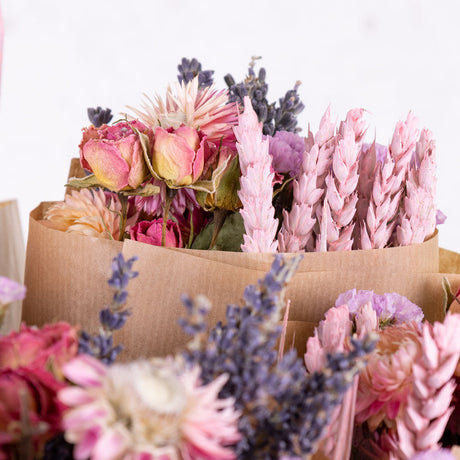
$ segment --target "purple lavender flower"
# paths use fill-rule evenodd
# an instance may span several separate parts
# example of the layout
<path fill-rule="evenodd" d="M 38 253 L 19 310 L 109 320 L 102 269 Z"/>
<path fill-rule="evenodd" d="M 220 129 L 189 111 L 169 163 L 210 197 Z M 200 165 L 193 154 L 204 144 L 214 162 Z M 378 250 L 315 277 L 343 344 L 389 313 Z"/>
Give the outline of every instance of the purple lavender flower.
<path fill-rule="evenodd" d="M 213 80 L 212 76 L 215 71 L 209 70 L 202 70 L 202 66 L 200 62 L 195 58 L 190 59 L 182 58 L 181 62 L 177 67 L 179 72 L 178 79 L 180 83 L 184 82 L 187 83 L 197 76 L 198 76 L 199 86 L 200 89 L 208 87 L 213 84 Z"/>
<path fill-rule="evenodd" d="M 103 109 L 99 106 L 96 108 L 91 108 L 91 107 L 87 109 L 87 114 L 90 121 L 93 125 L 97 128 L 103 125 L 103 124 L 107 124 L 112 120 L 113 116 L 111 113 L 111 109 L 107 108 Z"/>
<path fill-rule="evenodd" d="M 99 318 L 101 325 L 101 329 L 98 335 L 90 335 L 87 331 L 82 331 L 79 342 L 79 353 L 84 353 L 96 357 L 106 364 L 112 364 L 115 360 L 117 356 L 123 349 L 122 345 L 113 346 L 113 331 L 117 330 L 123 327 L 128 317 L 131 313 L 125 306 L 128 294 L 126 288 L 130 280 L 139 274 L 132 270 L 132 265 L 137 258 L 135 257 L 125 261 L 121 253 L 113 259 L 112 266 L 112 275 L 108 282 L 109 286 L 115 290 L 111 305 L 100 312 Z"/>
<path fill-rule="evenodd" d="M 283 131 L 278 131 L 273 137 L 269 137 L 269 152 L 272 157 L 272 165 L 275 171 L 281 174 L 289 173 L 290 177 L 297 177 L 301 167 L 303 154 L 305 150 L 305 140 L 293 132 Z"/>
<path fill-rule="evenodd" d="M 0 276 L 0 305 L 7 305 L 14 301 L 21 300 L 25 297 L 26 291 L 26 287 L 6 277 Z"/>
<path fill-rule="evenodd" d="M 375 294 L 373 291 L 352 289 L 344 293 L 340 294 L 335 303 L 336 307 L 346 304 L 349 308 L 350 314 L 356 314 L 360 307 L 369 302 L 376 312 L 381 324 L 400 323 L 411 321 L 422 322 L 424 317 L 423 312 L 418 306 L 405 297 L 396 293 L 386 293 L 382 295 Z"/>

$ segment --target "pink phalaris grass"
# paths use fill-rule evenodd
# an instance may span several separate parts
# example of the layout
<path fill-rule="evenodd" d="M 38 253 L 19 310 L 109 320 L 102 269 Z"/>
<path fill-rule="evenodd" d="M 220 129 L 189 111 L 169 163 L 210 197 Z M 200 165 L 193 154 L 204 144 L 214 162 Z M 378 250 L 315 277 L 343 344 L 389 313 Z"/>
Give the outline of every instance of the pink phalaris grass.
<path fill-rule="evenodd" d="M 421 351 L 413 365 L 413 390 L 408 399 L 406 408 L 397 419 L 397 428 L 399 453 L 397 458 L 404 459 L 409 459 L 416 453 L 440 448 L 438 443 L 443 433 L 453 409 L 451 406 L 452 396 L 455 389 L 455 380 L 452 379 L 460 356 L 460 314 L 448 314 L 443 323 L 436 322 L 432 325 L 426 321 L 423 325 L 420 339 Z"/>
<path fill-rule="evenodd" d="M 244 112 L 239 115 L 239 123 L 234 129 L 236 138 L 241 172 L 239 196 L 243 206 L 240 212 L 243 218 L 245 229 L 244 242 L 241 247 L 243 252 L 259 252 L 272 253 L 277 251 L 278 243 L 275 239 L 278 225 L 278 220 L 274 218 L 275 211 L 272 204 L 273 192 L 273 180 L 274 174 L 271 168 L 271 158 L 269 154 L 269 141 L 262 138 L 262 125 L 258 120 L 249 97 L 244 97 Z"/>
<path fill-rule="evenodd" d="M 354 225 L 353 221 L 356 211 L 356 206 L 358 198 L 357 191 L 358 177 L 358 166 L 360 150 L 358 145 L 355 140 L 355 132 L 351 124 L 344 123 L 342 129 L 344 138 L 340 138 L 333 153 L 332 160 L 332 169 L 326 177 L 326 192 L 325 194 L 331 213 L 332 220 L 328 223 L 326 231 L 327 250 L 337 251 L 338 250 L 351 250 L 353 242 L 352 236 Z M 321 237 L 324 250 L 324 233 L 322 232 Z M 323 214 L 328 211 L 323 209 Z M 317 244 L 317 248 L 322 246 Z"/>
<path fill-rule="evenodd" d="M 430 131 L 424 129 L 421 133 L 420 138 L 416 145 L 415 155 L 409 169 L 406 184 L 406 195 L 403 201 L 403 205 L 400 211 L 400 222 L 397 228 L 397 241 L 400 246 L 424 242 L 423 241 L 428 237 L 434 233 L 436 225 L 436 216 L 437 212 L 435 200 L 436 192 L 435 153 L 435 144 Z"/>
<path fill-rule="evenodd" d="M 293 203 L 290 211 L 283 210 L 283 223 L 278 235 L 279 252 L 303 252 L 311 236 L 314 225 L 316 221 L 313 217 L 313 211 L 316 204 L 320 199 L 324 191 L 317 187 L 317 170 L 316 166 L 319 158 L 319 147 L 315 143 L 309 153 L 304 153 L 302 164 L 302 171 L 299 178 L 293 181 Z"/>
<path fill-rule="evenodd" d="M 395 163 L 395 174 L 396 178 L 393 188 L 393 194 L 396 194 L 399 190 L 405 179 L 411 161 L 414 148 L 419 134 L 418 126 L 418 119 L 410 111 L 405 121 L 401 121 L 397 122 L 389 148 L 390 153 Z"/>
<path fill-rule="evenodd" d="M 393 185 L 397 179 L 395 175 L 395 162 L 387 149 L 383 160 L 376 162 L 372 184 L 371 193 L 369 197 L 367 211 L 365 218 L 361 222 L 359 241 L 359 249 L 377 249 L 384 248 L 389 241 L 393 232 L 401 199 L 402 189 L 393 195 Z M 375 156 L 375 142 L 372 147 Z"/>

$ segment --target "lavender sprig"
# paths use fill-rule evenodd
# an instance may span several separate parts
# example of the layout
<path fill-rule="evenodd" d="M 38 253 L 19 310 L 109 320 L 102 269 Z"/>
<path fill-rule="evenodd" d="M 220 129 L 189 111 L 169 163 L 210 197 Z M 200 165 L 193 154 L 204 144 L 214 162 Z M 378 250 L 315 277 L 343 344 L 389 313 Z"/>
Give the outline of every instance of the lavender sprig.
<path fill-rule="evenodd" d="M 90 121 L 93 125 L 97 128 L 103 125 L 103 124 L 107 124 L 112 120 L 113 116 L 111 113 L 111 109 L 107 108 L 103 109 L 99 106 L 96 108 L 91 108 L 91 107 L 87 109 L 87 114 Z"/>
<path fill-rule="evenodd" d="M 277 256 L 268 274 L 256 285 L 249 286 L 244 290 L 244 306 L 232 305 L 227 306 L 226 324 L 218 323 L 206 337 L 206 328 L 203 324 L 209 305 L 202 297 L 195 300 L 185 298 L 188 317 L 180 322 L 186 332 L 194 334 L 194 338 L 184 355 L 188 364 L 201 364 L 203 384 L 209 382 L 222 374 L 228 374 L 228 380 L 218 397 L 234 397 L 236 408 L 242 412 L 239 422 L 239 430 L 243 436 L 235 450 L 239 459 L 269 459 L 283 456 L 300 456 L 313 452 L 316 442 L 320 437 L 334 409 L 351 383 L 364 355 L 374 346 L 372 340 L 355 341 L 353 350 L 348 354 L 341 353 L 329 356 L 324 372 L 308 375 L 302 362 L 293 351 L 287 353 L 278 362 L 275 347 L 281 329 L 277 324 L 281 317 L 281 311 L 284 306 L 284 292 L 286 284 L 293 275 L 301 258 L 297 257 L 287 260 Z"/>
<path fill-rule="evenodd" d="M 197 76 L 198 76 L 199 88 L 202 89 L 211 86 L 213 83 L 213 78 L 212 76 L 214 72 L 213 70 L 202 70 L 202 65 L 195 57 L 190 60 L 186 58 L 182 58 L 181 63 L 177 67 L 179 72 L 178 79 L 180 83 L 187 83 Z"/>
<path fill-rule="evenodd" d="M 90 335 L 87 331 L 82 331 L 79 341 L 79 353 L 84 353 L 96 357 L 106 364 L 112 364 L 115 360 L 117 356 L 123 349 L 122 345 L 113 346 L 113 332 L 123 327 L 131 313 L 125 306 L 128 294 L 126 288 L 130 280 L 136 277 L 138 273 L 132 270 L 132 266 L 137 257 L 125 261 L 122 254 L 120 253 L 113 259 L 112 266 L 112 275 L 108 282 L 109 286 L 114 289 L 112 304 L 101 311 L 99 317 L 101 325 L 99 334 L 95 335 Z"/>

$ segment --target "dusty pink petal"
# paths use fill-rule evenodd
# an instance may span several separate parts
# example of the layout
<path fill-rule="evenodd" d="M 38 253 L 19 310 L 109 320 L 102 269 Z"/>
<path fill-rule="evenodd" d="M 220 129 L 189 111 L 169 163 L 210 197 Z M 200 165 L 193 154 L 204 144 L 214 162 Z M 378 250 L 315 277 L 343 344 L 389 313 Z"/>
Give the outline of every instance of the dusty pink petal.
<path fill-rule="evenodd" d="M 82 431 L 92 427 L 100 421 L 103 421 L 107 416 L 108 408 L 96 401 L 95 403 L 89 404 L 72 409 L 64 415 L 62 423 L 67 436 L 72 439 L 73 442 L 78 439 L 80 434 Z"/>
<path fill-rule="evenodd" d="M 89 140 L 83 148 L 84 159 L 87 161 L 96 177 L 100 180 L 102 184 L 110 190 L 115 191 L 120 191 L 128 185 L 129 167 L 125 160 L 121 157 L 117 148 L 111 144 Z"/>
<path fill-rule="evenodd" d="M 99 438 L 102 431 L 102 428 L 98 426 L 94 426 L 85 432 L 79 441 L 75 446 L 73 454 L 75 460 L 85 460 L 91 457 L 92 452 Z"/>
<path fill-rule="evenodd" d="M 92 396 L 85 390 L 79 387 L 68 386 L 59 391 L 58 395 L 58 399 L 63 403 L 68 406 L 76 406 L 93 402 L 96 399 Z"/>
<path fill-rule="evenodd" d="M 129 444 L 128 438 L 124 431 L 120 429 L 114 428 L 105 431 L 97 441 L 93 449 L 91 460 L 116 460 L 123 457 L 122 456 Z"/>
<path fill-rule="evenodd" d="M 77 384 L 83 386 L 94 386 L 98 387 L 102 385 L 102 382 L 107 372 L 107 368 L 98 360 L 88 355 L 80 355 L 68 363 L 63 366 L 63 373 L 68 379 Z"/>
<path fill-rule="evenodd" d="M 325 352 L 321 345 L 318 335 L 317 331 L 315 331 L 315 335 L 313 337 L 309 337 L 307 341 L 307 351 L 304 356 L 305 361 L 308 372 L 313 372 L 321 370 L 324 366 L 325 362 Z"/>

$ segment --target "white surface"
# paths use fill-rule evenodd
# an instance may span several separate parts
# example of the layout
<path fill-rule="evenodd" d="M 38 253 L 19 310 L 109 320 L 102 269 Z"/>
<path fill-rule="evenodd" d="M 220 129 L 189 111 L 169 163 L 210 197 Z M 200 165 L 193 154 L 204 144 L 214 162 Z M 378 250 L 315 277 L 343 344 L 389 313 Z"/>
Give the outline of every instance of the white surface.
<path fill-rule="evenodd" d="M 176 67 L 182 56 L 199 58 L 206 69 L 215 69 L 215 82 L 224 87 L 223 76 L 230 71 L 238 81 L 244 76 L 251 55 L 262 55 L 270 87 L 269 99 L 276 100 L 299 79 L 303 82 L 299 92 L 306 107 L 300 118 L 303 128 L 309 121 L 316 130 L 320 117 L 330 102 L 339 119 L 352 107 L 364 107 L 370 111 L 371 138 L 376 131 L 378 141 L 385 144 L 390 140 L 395 123 L 412 109 L 422 124 L 432 130 L 437 141 L 438 163 L 438 206 L 449 217 L 440 230 L 441 245 L 460 252 L 460 217 L 459 194 L 460 148 L 459 144 L 460 60 L 460 3 L 455 0 L 432 1 L 398 0 L 295 1 L 139 0 L 1 0 L 6 32 L 0 107 L 0 200 L 16 197 L 19 201 L 23 226 L 26 232 L 29 211 L 41 201 L 62 199 L 70 157 L 77 156 L 81 127 L 87 125 L 86 107 L 99 105 L 111 107 L 114 112 L 123 111 L 125 105 L 138 106 L 142 93 L 163 93 L 168 82 L 176 80 Z"/>

